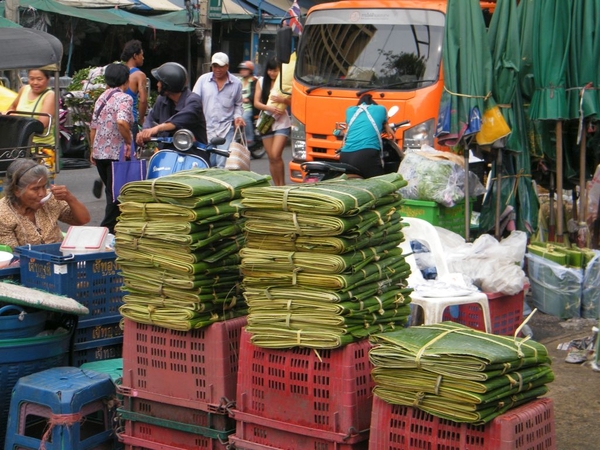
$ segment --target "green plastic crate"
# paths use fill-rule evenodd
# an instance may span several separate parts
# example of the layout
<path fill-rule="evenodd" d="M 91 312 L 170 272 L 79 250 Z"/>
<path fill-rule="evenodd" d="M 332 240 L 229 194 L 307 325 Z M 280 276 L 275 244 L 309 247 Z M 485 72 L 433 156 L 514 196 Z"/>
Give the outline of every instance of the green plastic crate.
<path fill-rule="evenodd" d="M 429 201 L 405 199 L 400 211 L 400 214 L 405 217 L 414 217 L 425 220 L 435 226 L 447 229 L 465 237 L 465 202 L 458 203 L 453 207 L 446 207 L 433 201 Z"/>

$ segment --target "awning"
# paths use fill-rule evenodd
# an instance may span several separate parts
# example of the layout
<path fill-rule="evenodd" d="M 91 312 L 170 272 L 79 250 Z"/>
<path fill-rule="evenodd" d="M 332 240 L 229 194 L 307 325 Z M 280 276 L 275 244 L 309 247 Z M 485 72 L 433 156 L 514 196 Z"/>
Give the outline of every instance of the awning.
<path fill-rule="evenodd" d="M 80 8 L 92 8 L 97 9 L 120 6 L 130 6 L 134 5 L 134 2 L 129 0 L 57 0 L 57 2 L 63 5 Z"/>
<path fill-rule="evenodd" d="M 223 0 L 222 5 L 222 20 L 237 20 L 252 19 L 257 13 L 257 9 L 242 0 Z"/>
<path fill-rule="evenodd" d="M 111 25 L 129 25 L 146 27 L 168 31 L 187 32 L 194 31 L 194 28 L 186 25 L 179 25 L 167 20 L 162 20 L 161 15 L 151 16 L 147 16 L 131 13 L 121 9 L 115 8 L 106 9 L 86 8 L 77 8 L 65 5 L 53 0 L 21 0 L 21 7 L 38 9 L 37 10 L 99 22 Z"/>
<path fill-rule="evenodd" d="M 20 27 L 9 28 L 0 28 L 0 70 L 7 70 L 27 68 L 50 68 L 54 69 L 59 68 L 62 57 L 63 47 L 60 41 L 55 37 L 47 33 L 32 29 Z"/>
<path fill-rule="evenodd" d="M 161 11 L 165 12 L 170 11 L 179 11 L 183 9 L 179 6 L 173 3 L 168 0 L 134 0 L 134 5 L 125 9 L 136 11 L 138 10 L 143 11 Z"/>

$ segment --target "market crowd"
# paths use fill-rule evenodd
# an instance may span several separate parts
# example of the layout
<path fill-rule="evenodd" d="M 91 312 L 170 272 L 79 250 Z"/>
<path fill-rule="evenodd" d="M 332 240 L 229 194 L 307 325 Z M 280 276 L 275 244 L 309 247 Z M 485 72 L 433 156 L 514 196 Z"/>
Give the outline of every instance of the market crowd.
<path fill-rule="evenodd" d="M 273 58 L 267 62 L 263 76 L 257 78 L 252 61 L 244 61 L 238 66 L 239 78 L 230 72 L 229 56 L 219 51 L 211 56 L 211 71 L 200 76 L 190 90 L 187 70 L 179 63 L 169 61 L 150 71 L 157 82 L 158 98 L 152 107 L 148 104 L 147 77 L 140 68 L 144 62 L 144 51 L 140 41 L 132 40 L 125 44 L 121 57 L 122 62 L 107 65 L 104 71 L 106 89 L 95 102 L 90 127 L 90 163 L 96 167 L 99 178 L 94 185 L 94 195 L 100 197 L 103 185 L 106 199 L 105 213 L 101 224 L 113 234 L 119 212 L 119 204 L 113 192 L 112 163 L 136 158 L 136 146 L 143 146 L 154 137 L 171 137 L 177 130 L 186 129 L 192 132 L 198 142 L 205 145 L 217 138 L 224 138 L 226 142 L 218 147 L 227 148 L 231 145 L 237 128 L 245 132 L 247 146 L 254 145 L 254 123 L 260 115 L 270 123 L 261 132 L 261 139 L 267 153 L 273 184 L 283 185 L 285 181 L 282 154 L 290 133 L 289 98 L 271 93 L 271 89 L 279 71 L 279 63 Z M 16 246 L 60 242 L 62 238 L 58 221 L 71 225 L 86 225 L 90 219 L 89 211 L 66 187 L 52 184 L 53 171 L 43 166 L 23 165 L 23 161 L 17 160 L 8 169 L 4 187 L 5 195 L 0 202 L 0 207 L 6 220 L 0 221 L 0 245 Z M 29 70 L 29 84 L 21 89 L 11 109 L 53 115 L 55 97 L 48 85 L 50 73 L 39 70 Z M 210 167 L 225 168 L 226 157 L 193 148 L 190 152 L 202 157 Z M 50 131 L 47 138 L 38 144 L 54 147 L 54 133 Z M 44 117 L 42 123 L 48 129 L 49 121 Z"/>

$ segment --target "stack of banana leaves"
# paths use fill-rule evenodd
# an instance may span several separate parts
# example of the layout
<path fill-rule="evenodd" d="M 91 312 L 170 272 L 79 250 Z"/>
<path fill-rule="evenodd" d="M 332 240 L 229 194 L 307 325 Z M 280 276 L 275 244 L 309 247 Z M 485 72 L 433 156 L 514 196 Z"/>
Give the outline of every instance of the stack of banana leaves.
<path fill-rule="evenodd" d="M 270 185 L 270 178 L 250 172 L 211 169 L 185 171 L 159 178 L 129 183 L 122 188 L 119 198 L 121 213 L 116 228 L 115 249 L 123 276 L 126 293 L 120 312 L 123 316 L 141 323 L 154 324 L 167 328 L 185 331 L 206 326 L 212 323 L 247 314 L 247 307 L 241 293 L 241 282 L 239 249 L 244 245 L 243 222 L 239 213 L 240 206 L 235 204 L 243 188 Z"/>
<path fill-rule="evenodd" d="M 508 410 L 545 394 L 548 390 L 546 384 L 554 380 L 554 376 L 550 366 L 551 360 L 544 346 L 527 338 L 517 338 L 487 334 L 450 321 L 439 324 L 408 328 L 371 336 L 372 347 L 369 356 L 373 365 L 372 376 L 375 383 L 374 393 L 388 403 L 416 407 L 430 414 L 457 422 L 483 424 Z"/>
<path fill-rule="evenodd" d="M 365 180 L 342 180 L 293 186 L 247 188 L 242 191 L 242 214 L 245 218 L 246 242 L 240 253 L 245 298 L 249 308 L 247 329 L 254 345 L 266 348 L 306 347 L 323 349 L 340 347 L 373 334 L 404 326 L 410 313 L 410 290 L 405 285 L 410 270 L 398 245 L 403 240 L 402 225 L 399 211 L 402 201 L 397 191 L 407 183 L 399 174 L 390 174 Z"/>

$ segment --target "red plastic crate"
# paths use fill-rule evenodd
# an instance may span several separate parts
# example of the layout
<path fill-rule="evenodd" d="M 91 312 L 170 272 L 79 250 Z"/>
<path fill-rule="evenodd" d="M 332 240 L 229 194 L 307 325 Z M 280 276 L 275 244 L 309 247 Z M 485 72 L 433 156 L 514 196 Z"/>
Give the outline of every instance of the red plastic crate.
<path fill-rule="evenodd" d="M 489 303 L 493 334 L 501 335 L 512 336 L 523 321 L 524 290 L 514 295 L 505 295 L 498 293 L 486 293 Z M 481 307 L 477 304 L 458 305 L 459 313 L 457 319 L 451 316 L 448 307 L 444 313 L 443 320 L 457 322 L 478 330 L 485 331 L 484 322 Z"/>
<path fill-rule="evenodd" d="M 123 354 L 124 365 L 123 383 L 119 390 L 124 395 L 208 411 L 218 411 L 220 405 L 235 400 L 239 348 L 241 331 L 246 322 L 246 317 L 240 317 L 187 332 L 172 330 L 157 326 L 138 323 L 128 319 L 124 321 Z"/>
<path fill-rule="evenodd" d="M 235 419 L 255 423 L 258 417 L 269 419 L 261 422 L 268 427 L 277 428 L 280 423 L 296 426 L 299 433 L 303 430 L 308 430 L 308 435 L 320 436 L 330 441 L 350 443 L 368 438 L 374 384 L 370 375 L 372 367 L 368 357 L 370 345 L 367 339 L 336 349 L 317 350 L 299 347 L 288 349 L 266 349 L 252 345 L 250 333 L 243 331 L 241 341 Z M 358 435 L 346 440 L 353 429 Z"/>
<path fill-rule="evenodd" d="M 442 419 L 412 407 L 389 404 L 375 396 L 373 404 L 369 450 L 411 450 L 415 449 L 448 450 L 556 450 L 556 441 L 554 420 L 553 401 L 549 398 L 537 399 L 509 411 L 484 425 L 475 426 L 470 424 L 454 422 L 446 419 Z"/>
<path fill-rule="evenodd" d="M 256 416 L 250 419 L 260 423 L 255 423 L 242 420 L 236 422 L 236 433 L 229 436 L 229 441 L 234 449 L 255 450 L 271 450 L 275 449 L 288 450 L 368 450 L 368 440 L 363 439 L 369 435 L 355 443 L 351 435 L 346 441 L 330 440 L 309 429 L 296 432 L 295 427 L 289 424 L 281 422 L 276 424 L 272 422 L 272 427 L 261 424 L 262 418 Z"/>
<path fill-rule="evenodd" d="M 125 421 L 125 431 L 118 434 L 119 441 L 124 444 L 126 449 L 170 450 L 226 450 L 227 446 L 227 442 L 222 442 L 218 439 L 212 438 L 198 434 L 147 423 L 139 422 Z"/>

